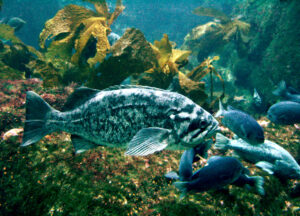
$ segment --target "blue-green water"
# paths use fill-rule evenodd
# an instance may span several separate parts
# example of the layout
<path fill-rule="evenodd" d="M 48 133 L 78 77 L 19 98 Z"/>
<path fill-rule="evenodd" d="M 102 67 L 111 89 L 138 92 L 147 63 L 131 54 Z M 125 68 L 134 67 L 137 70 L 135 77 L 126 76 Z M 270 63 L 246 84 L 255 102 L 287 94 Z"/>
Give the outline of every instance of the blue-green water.
<path fill-rule="evenodd" d="M 298 0 L 218 0 L 184 1 L 156 0 L 150 1 L 116 0 L 2 0 L 0 15 L 0 160 L 0 215 L 256 215 L 298 215 L 300 210 L 298 164 L 300 160 L 299 132 L 300 124 L 300 22 L 300 4 Z M 206 110 L 219 124 L 221 134 L 231 139 L 236 135 L 260 149 L 253 155 L 248 148 L 245 155 L 237 158 L 241 164 L 234 170 L 214 162 L 214 168 L 195 174 L 196 170 L 201 169 L 214 156 L 237 156 L 231 151 L 220 150 L 220 137 L 211 132 L 205 143 L 196 139 L 200 134 L 204 134 L 212 123 L 196 112 L 198 105 Z M 47 111 L 42 100 L 58 111 L 80 107 L 78 113 L 67 119 Z M 179 185 L 191 184 L 195 179 L 202 183 L 201 190 L 195 193 L 189 191 L 183 200 Z M 118 143 L 107 145 L 103 137 L 119 137 L 129 136 L 129 144 L 122 148 L 111 148 Z M 274 142 L 283 149 L 276 154 L 259 147 L 262 138 Z M 264 196 L 252 183 L 245 183 L 245 174 L 263 179 Z M 152 153 L 146 156 L 126 156 L 124 152 L 139 152 L 139 150 L 126 151 L 134 146 Z M 74 147 L 67 128 L 75 128 L 75 135 L 81 136 L 81 146 Z M 226 109 L 229 105 L 238 111 L 223 112 L 222 117 L 214 117 L 220 108 L 219 100 Z M 187 182 L 172 184 L 178 180 L 165 178 L 165 174 L 176 170 L 180 179 Z M 177 93 L 184 96 L 180 103 L 170 97 L 164 98 L 165 90 L 181 98 Z M 25 95 L 29 91 L 35 91 L 43 99 L 39 102 Z M 196 156 L 191 152 L 183 154 L 184 150 L 177 147 L 180 143 L 191 151 L 192 147 L 198 147 Z M 35 141 L 30 146 L 20 147 L 21 143 L 31 139 Z M 105 136 L 101 136 L 90 128 L 105 130 Z M 289 159 L 278 159 L 286 149 Z M 75 149 L 90 149 L 80 154 L 75 154 Z M 105 88 L 121 84 L 136 87 L 124 87 Z M 53 121 L 58 125 L 75 124 L 54 128 Z M 270 154 L 264 159 L 258 159 L 261 154 Z M 174 144 L 175 148 L 163 149 L 167 145 Z M 76 91 L 82 85 L 90 89 Z M 101 119 L 103 106 L 106 117 Z M 104 146 L 98 146 L 102 141 Z"/>

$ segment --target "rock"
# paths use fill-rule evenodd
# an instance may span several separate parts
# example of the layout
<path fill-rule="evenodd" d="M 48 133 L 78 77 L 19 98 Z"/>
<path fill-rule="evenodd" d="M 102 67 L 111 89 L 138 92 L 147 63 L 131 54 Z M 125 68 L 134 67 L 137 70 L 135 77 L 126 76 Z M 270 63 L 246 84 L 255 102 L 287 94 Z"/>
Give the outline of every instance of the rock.
<path fill-rule="evenodd" d="M 152 68 L 157 64 L 157 60 L 154 52 L 149 42 L 145 38 L 143 34 L 140 30 L 133 28 L 129 28 L 124 34 L 111 48 L 110 52 L 105 59 L 93 73 L 94 73 L 87 85 L 94 88 L 102 89 L 112 85 L 120 84 L 125 79 L 130 76 L 136 76 Z"/>

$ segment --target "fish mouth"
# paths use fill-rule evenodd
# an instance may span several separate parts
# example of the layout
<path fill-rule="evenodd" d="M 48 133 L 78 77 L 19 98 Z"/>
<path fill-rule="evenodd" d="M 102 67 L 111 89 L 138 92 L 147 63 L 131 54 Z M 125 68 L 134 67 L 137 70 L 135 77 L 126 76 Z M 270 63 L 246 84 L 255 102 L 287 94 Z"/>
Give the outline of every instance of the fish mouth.
<path fill-rule="evenodd" d="M 215 134 L 216 133 L 221 131 L 219 125 L 219 123 L 215 120 L 212 125 L 211 125 L 207 128 L 207 132 L 206 136 L 211 136 Z"/>
<path fill-rule="evenodd" d="M 220 127 L 218 126 L 218 122 L 216 121 L 214 121 L 211 125 L 207 127 L 205 131 L 201 130 L 200 128 L 193 131 L 190 135 L 190 140 L 192 140 L 192 142 L 184 142 L 184 145 L 187 146 L 193 146 L 197 145 L 207 138 L 211 137 L 212 136 L 217 132 L 220 131 Z"/>

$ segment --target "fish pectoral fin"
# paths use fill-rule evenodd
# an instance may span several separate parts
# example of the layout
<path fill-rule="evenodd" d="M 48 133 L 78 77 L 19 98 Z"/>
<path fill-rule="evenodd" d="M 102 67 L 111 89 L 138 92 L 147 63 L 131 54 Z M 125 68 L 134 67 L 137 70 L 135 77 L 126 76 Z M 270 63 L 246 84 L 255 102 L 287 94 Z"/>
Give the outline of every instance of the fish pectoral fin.
<path fill-rule="evenodd" d="M 84 152 L 90 149 L 92 149 L 97 147 L 100 146 L 96 144 L 79 136 L 75 135 L 71 135 L 71 139 L 74 147 L 75 148 L 75 152 L 76 154 Z"/>
<path fill-rule="evenodd" d="M 207 162 L 205 166 L 207 166 L 214 161 L 215 161 L 222 158 L 222 156 L 211 156 L 207 161 Z"/>
<path fill-rule="evenodd" d="M 235 134 L 233 135 L 233 139 L 238 140 L 236 139 L 241 139 Z"/>
<path fill-rule="evenodd" d="M 125 154 L 127 155 L 136 156 L 145 156 L 153 153 L 157 151 L 160 151 L 167 147 L 168 143 L 167 141 L 170 134 L 170 130 L 162 128 L 152 127 L 150 128 L 146 128 L 139 130 L 129 143 L 128 148 L 128 149 Z"/>
<path fill-rule="evenodd" d="M 269 173 L 270 175 L 274 174 L 274 165 L 266 161 L 261 161 L 255 164 L 258 168 L 260 168 L 265 171 Z"/>

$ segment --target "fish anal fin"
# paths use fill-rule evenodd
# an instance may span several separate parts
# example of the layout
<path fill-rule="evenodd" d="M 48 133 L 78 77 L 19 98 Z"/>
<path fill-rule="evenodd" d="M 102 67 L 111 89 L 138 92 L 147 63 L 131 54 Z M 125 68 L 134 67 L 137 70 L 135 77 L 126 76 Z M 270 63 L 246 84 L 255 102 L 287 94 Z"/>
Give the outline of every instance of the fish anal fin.
<path fill-rule="evenodd" d="M 99 146 L 99 145 L 96 144 L 79 136 L 75 135 L 71 135 L 71 139 L 74 147 L 75 149 L 75 153 L 77 154 L 87 151 L 87 150 L 95 148 Z"/>
<path fill-rule="evenodd" d="M 127 155 L 136 156 L 145 156 L 153 153 L 157 151 L 161 151 L 168 146 L 167 138 L 168 139 L 170 132 L 171 131 L 167 129 L 154 127 L 149 127 L 151 128 L 144 128 L 137 132 L 137 134 L 133 137 L 128 146 L 128 149 L 125 154 Z"/>

